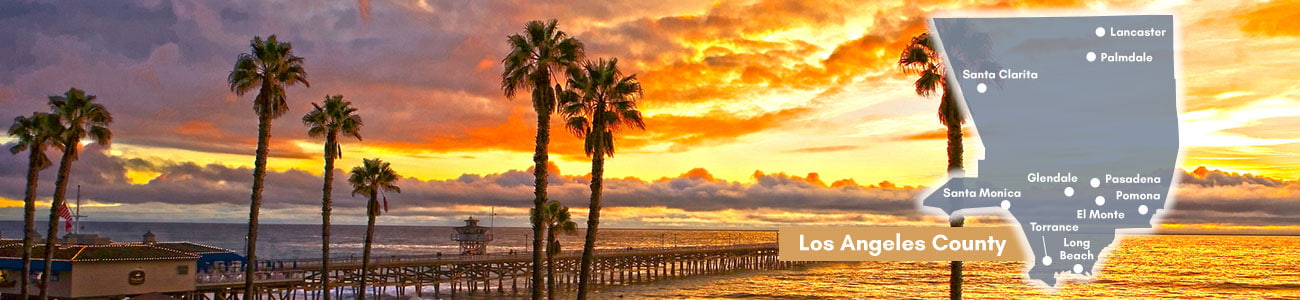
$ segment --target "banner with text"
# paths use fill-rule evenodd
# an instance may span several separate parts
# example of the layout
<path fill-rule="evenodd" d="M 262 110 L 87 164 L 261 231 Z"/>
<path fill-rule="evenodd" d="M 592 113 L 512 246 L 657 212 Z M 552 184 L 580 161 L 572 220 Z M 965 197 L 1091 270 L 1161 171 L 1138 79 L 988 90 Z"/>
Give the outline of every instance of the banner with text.
<path fill-rule="evenodd" d="M 1000 226 L 996 227 L 782 227 L 778 231 L 779 251 L 779 260 L 784 261 L 948 261 L 952 260 L 969 261 L 1021 261 L 1026 259 L 1023 237 L 1018 228 Z"/>

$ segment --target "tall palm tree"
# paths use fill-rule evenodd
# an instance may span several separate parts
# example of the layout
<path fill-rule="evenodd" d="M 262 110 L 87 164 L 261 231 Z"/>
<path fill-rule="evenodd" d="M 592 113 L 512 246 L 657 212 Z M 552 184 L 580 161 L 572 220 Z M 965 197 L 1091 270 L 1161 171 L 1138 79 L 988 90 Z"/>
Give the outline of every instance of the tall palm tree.
<path fill-rule="evenodd" d="M 64 141 L 60 140 L 62 127 L 57 115 L 36 112 L 30 117 L 19 116 L 15 118 L 13 123 L 8 131 L 8 135 L 16 140 L 16 144 L 10 148 L 11 153 L 16 155 L 23 151 L 29 151 L 29 161 L 27 181 L 24 202 L 24 232 L 22 260 L 22 270 L 20 281 L 22 299 L 28 299 L 29 295 L 31 251 L 33 239 L 35 212 L 35 205 L 36 193 L 40 171 L 50 166 L 51 162 L 45 152 L 47 147 L 61 150 Z"/>
<path fill-rule="evenodd" d="M 918 77 L 914 84 L 915 91 L 919 96 L 928 97 L 941 93 L 941 100 L 937 115 L 940 123 L 947 127 L 947 150 L 948 162 L 947 169 L 950 174 L 956 173 L 960 174 L 963 170 L 963 164 L 962 125 L 965 119 L 956 98 L 952 93 L 947 81 L 946 69 L 934 42 L 928 33 L 922 33 L 912 38 L 901 54 L 898 63 L 904 71 Z M 963 263 L 959 261 L 952 261 L 950 267 L 950 298 L 955 299 L 960 299 L 962 294 L 962 271 Z M 949 221 L 951 227 L 964 227 L 964 217 L 957 214 L 952 214 Z"/>
<path fill-rule="evenodd" d="M 643 94 L 641 85 L 635 75 L 624 76 L 617 66 L 617 59 L 589 61 L 582 66 L 570 69 L 569 89 L 561 95 L 561 112 L 566 118 L 566 128 L 579 137 L 584 139 L 585 153 L 592 158 L 591 198 L 579 278 L 578 298 L 584 300 L 586 296 L 599 220 L 605 157 L 615 153 L 614 134 L 624 128 L 646 128 L 641 115 L 637 108 L 637 102 Z"/>
<path fill-rule="evenodd" d="M 561 252 L 561 248 L 557 234 L 576 234 L 576 224 L 572 219 L 568 208 L 555 201 L 548 201 L 541 213 L 532 212 L 531 216 L 542 218 L 542 222 L 547 230 L 547 248 L 546 252 L 547 270 L 547 277 L 546 281 L 547 291 L 547 299 L 551 300 L 555 300 L 555 266 L 554 257 Z"/>
<path fill-rule="evenodd" d="M 507 98 L 512 98 L 520 91 L 531 91 L 532 104 L 537 115 L 537 130 L 535 143 L 534 164 L 535 187 L 534 212 L 541 211 L 546 200 L 547 172 L 550 115 L 554 112 L 559 84 L 565 81 L 566 70 L 577 65 L 584 56 L 583 44 L 576 39 L 557 29 L 557 21 L 553 19 L 548 22 L 536 20 L 527 23 L 522 33 L 508 36 L 509 52 L 503 60 L 502 89 Z M 544 229 L 539 218 L 532 218 L 533 240 L 532 286 L 531 297 L 535 300 L 542 298 L 542 233 Z"/>
<path fill-rule="evenodd" d="M 364 243 L 362 269 L 359 283 L 360 287 L 357 299 L 364 300 L 366 292 L 366 282 L 368 277 L 372 243 L 376 218 L 381 213 L 381 205 L 379 201 L 379 193 L 388 191 L 400 193 L 400 188 L 395 184 L 401 177 L 393 171 L 388 163 L 376 158 L 377 159 L 364 159 L 363 165 L 352 168 L 349 181 L 354 188 L 352 192 L 353 196 L 357 194 L 367 195 L 369 199 L 367 209 L 368 223 Z M 386 196 L 382 206 L 383 212 L 387 210 Z"/>
<path fill-rule="evenodd" d="M 63 152 L 58 173 L 50 212 L 45 249 L 45 263 L 42 278 L 42 290 L 40 294 L 41 299 L 48 299 L 48 288 L 52 264 L 54 244 L 58 231 L 57 226 L 60 208 L 64 205 L 65 194 L 68 183 L 71 165 L 78 157 L 81 140 L 88 137 L 99 145 L 107 146 L 111 144 L 112 133 L 107 127 L 113 120 L 111 115 L 103 105 L 95 102 L 96 97 L 76 88 L 71 88 L 63 96 L 50 96 L 49 101 L 53 115 L 56 115 L 63 127 L 60 131 L 63 145 Z"/>
<path fill-rule="evenodd" d="M 258 119 L 258 138 L 250 203 L 249 226 L 247 238 L 244 299 L 252 299 L 256 293 L 254 282 L 254 272 L 256 268 L 256 249 L 258 222 L 258 216 L 261 204 L 272 119 L 278 118 L 288 112 L 285 88 L 299 83 L 309 86 L 303 66 L 303 58 L 293 55 L 291 43 L 279 42 L 274 34 L 264 40 L 256 36 L 250 41 L 251 53 L 240 53 L 228 78 L 228 82 L 232 91 L 241 96 L 254 89 L 258 90 L 253 107 Z"/>
<path fill-rule="evenodd" d="M 303 123 L 309 127 L 308 136 L 317 138 L 324 137 L 324 178 L 322 202 L 322 249 L 321 286 L 324 291 L 324 299 L 329 300 L 331 296 L 329 292 L 329 266 L 330 220 L 332 208 L 331 198 L 335 159 L 342 157 L 341 148 L 337 140 L 340 133 L 361 140 L 359 131 L 363 124 L 361 117 L 355 114 L 356 108 L 350 107 L 351 102 L 343 100 L 343 95 L 325 96 L 324 105 L 313 103 L 314 110 L 304 115 L 302 119 Z"/>

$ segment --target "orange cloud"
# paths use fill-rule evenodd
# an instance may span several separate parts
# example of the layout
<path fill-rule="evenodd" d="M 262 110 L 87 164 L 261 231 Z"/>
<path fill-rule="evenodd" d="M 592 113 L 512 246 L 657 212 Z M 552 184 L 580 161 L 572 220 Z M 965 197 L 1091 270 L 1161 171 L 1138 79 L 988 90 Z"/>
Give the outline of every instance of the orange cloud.
<path fill-rule="evenodd" d="M 788 175 L 783 172 L 771 173 L 765 173 L 760 170 L 756 170 L 752 176 L 754 179 L 771 178 L 778 178 L 804 182 L 815 186 L 824 187 L 828 187 L 821 179 L 819 174 L 815 172 L 808 173 L 804 178 L 796 175 Z M 853 185 L 841 184 L 834 187 L 845 187 L 847 186 L 862 187 L 855 184 Z"/>
<path fill-rule="evenodd" d="M 231 132 L 219 127 L 212 122 L 195 120 L 182 123 L 173 127 L 170 131 L 174 136 L 166 136 L 146 141 L 146 145 L 221 153 L 252 155 L 256 146 L 257 138 L 255 132 L 241 133 Z M 316 158 L 307 153 L 295 143 L 294 139 L 282 137 L 272 137 L 269 146 L 270 156 L 282 158 Z"/>
<path fill-rule="evenodd" d="M 384 148 L 399 152 L 418 152 L 423 151 L 442 152 L 488 150 L 503 150 L 525 152 L 533 151 L 535 136 L 535 118 L 530 116 L 533 112 L 516 107 L 505 121 L 496 125 L 468 128 L 465 132 L 431 133 L 416 134 L 407 139 L 412 141 L 369 141 L 368 146 Z M 556 122 L 553 117 L 551 125 L 550 153 L 565 153 L 571 151 L 574 144 L 563 138 L 564 133 L 562 123 Z"/>
<path fill-rule="evenodd" d="M 488 58 L 484 58 L 479 61 L 475 68 L 477 72 L 478 71 L 481 72 L 493 67 L 496 65 L 496 61 L 492 59 Z"/>
<path fill-rule="evenodd" d="M 807 108 L 795 108 L 766 113 L 755 117 L 747 118 L 740 118 L 728 115 L 724 112 L 716 111 L 704 116 L 687 116 L 663 115 L 646 118 L 647 131 L 644 135 L 645 142 L 653 141 L 672 143 L 671 151 L 685 151 L 691 146 L 704 145 L 717 142 L 725 142 L 738 137 L 780 126 L 809 112 Z"/>
<path fill-rule="evenodd" d="M 824 60 L 808 61 L 823 50 L 815 45 L 799 40 L 776 42 L 750 40 L 728 36 L 720 36 L 710 41 L 688 46 L 699 49 L 701 56 L 697 59 L 683 59 L 659 66 L 649 66 L 642 76 L 646 90 L 646 98 L 654 100 L 649 107 L 655 107 L 676 103 L 718 102 L 748 98 L 773 90 L 790 89 L 803 90 L 828 88 L 830 84 L 844 83 L 868 73 L 876 73 L 893 68 L 897 49 L 901 49 L 905 41 L 894 37 L 918 33 L 924 30 L 924 23 L 919 18 L 890 25 L 901 28 L 886 28 L 837 45 Z"/>
<path fill-rule="evenodd" d="M 213 124 L 213 123 L 205 121 L 189 121 L 176 126 L 172 131 L 173 133 L 197 138 L 208 139 L 214 138 L 219 139 L 224 139 L 227 135 Z"/>
<path fill-rule="evenodd" d="M 619 152 L 628 152 L 654 144 L 667 144 L 670 152 L 686 151 L 695 146 L 708 145 L 712 143 L 729 141 L 735 138 L 780 126 L 807 113 L 809 109 L 797 108 L 768 113 L 750 118 L 732 116 L 720 111 L 701 116 L 660 115 L 646 118 L 647 131 L 625 131 L 617 140 Z M 504 122 L 497 125 L 471 128 L 462 133 L 436 133 L 410 138 L 420 142 L 372 141 L 366 145 L 408 152 L 430 151 L 438 152 L 493 150 L 532 152 L 536 131 L 536 122 L 532 111 L 517 107 Z M 575 137 L 564 127 L 560 115 L 552 116 L 549 150 L 550 155 L 562 155 L 585 158 L 581 140 Z"/>
<path fill-rule="evenodd" d="M 706 169 L 702 168 L 694 168 L 678 177 L 683 178 L 687 178 L 703 180 L 712 181 L 717 180 Z M 665 181 L 668 178 L 664 178 Z"/>
<path fill-rule="evenodd" d="M 1252 6 L 1244 9 L 1235 16 L 1242 22 L 1240 27 L 1242 31 L 1253 35 L 1274 36 L 1300 36 L 1300 23 L 1296 23 L 1300 16 L 1300 2 L 1294 1 L 1272 1 Z"/>
<path fill-rule="evenodd" d="M 370 21 L 370 0 L 358 0 L 358 10 L 361 17 L 364 22 L 369 23 Z"/>

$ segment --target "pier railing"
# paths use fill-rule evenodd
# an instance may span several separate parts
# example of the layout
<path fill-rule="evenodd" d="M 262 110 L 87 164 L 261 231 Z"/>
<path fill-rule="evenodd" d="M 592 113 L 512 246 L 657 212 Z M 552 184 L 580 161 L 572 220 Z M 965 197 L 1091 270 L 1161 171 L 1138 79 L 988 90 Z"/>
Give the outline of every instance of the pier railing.
<path fill-rule="evenodd" d="M 434 254 L 383 256 L 372 256 L 371 267 L 375 268 L 408 265 L 432 265 L 497 261 L 512 262 L 531 262 L 532 255 L 528 250 L 518 252 L 495 252 L 479 255 L 450 255 Z M 254 264 L 256 280 L 302 280 L 308 276 L 306 271 L 318 271 L 321 267 L 322 259 L 283 259 L 261 260 Z M 598 257 L 643 255 L 736 250 L 777 249 L 777 243 L 760 243 L 753 244 L 715 245 L 679 247 L 613 248 L 598 248 L 594 255 Z M 244 275 L 243 266 L 208 266 L 208 272 L 198 274 L 197 280 L 200 285 L 235 283 L 242 283 Z M 362 257 L 333 257 L 331 261 L 331 269 L 356 269 L 362 265 Z M 581 256 L 581 251 L 569 251 L 557 256 L 556 259 L 573 259 Z"/>
<path fill-rule="evenodd" d="M 400 299 L 411 295 L 422 298 L 425 294 L 455 298 L 459 295 L 494 295 L 518 297 L 527 292 L 536 283 L 531 281 L 531 252 L 516 252 L 479 255 L 413 255 L 373 257 L 369 269 L 361 270 L 361 260 L 356 258 L 333 258 L 329 270 L 320 270 L 321 259 L 266 260 L 254 263 L 258 299 L 293 299 L 316 300 L 329 293 L 339 298 L 360 293 L 395 296 Z M 766 270 L 786 268 L 800 263 L 779 261 L 776 243 L 683 247 L 619 248 L 602 248 L 597 250 L 591 263 L 589 284 L 596 286 L 625 285 L 701 275 L 709 275 L 746 270 Z M 186 300 L 239 300 L 244 287 L 239 267 L 219 266 L 199 274 L 195 291 L 171 293 L 171 296 Z M 581 251 L 571 251 L 555 257 L 553 268 L 557 289 L 572 290 L 578 285 Z M 360 289 L 358 284 L 365 277 L 366 289 Z M 330 278 L 328 286 L 323 286 L 321 278 Z"/>

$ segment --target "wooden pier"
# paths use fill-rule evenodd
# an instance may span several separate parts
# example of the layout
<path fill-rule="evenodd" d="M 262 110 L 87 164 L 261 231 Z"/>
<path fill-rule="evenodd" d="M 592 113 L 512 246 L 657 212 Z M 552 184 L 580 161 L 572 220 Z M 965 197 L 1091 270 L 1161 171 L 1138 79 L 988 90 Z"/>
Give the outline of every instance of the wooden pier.
<path fill-rule="evenodd" d="M 531 283 L 531 253 L 524 252 L 515 254 L 398 256 L 372 258 L 367 284 L 367 295 L 387 295 L 424 297 L 427 292 L 454 298 L 460 296 L 519 296 L 528 294 Z M 739 270 L 774 269 L 786 268 L 794 263 L 777 261 L 777 244 L 771 243 L 722 246 L 608 249 L 596 250 L 591 285 L 622 285 L 689 276 L 718 274 Z M 331 262 L 329 288 L 320 287 L 320 260 L 280 260 L 259 262 L 258 279 L 258 299 L 320 299 L 325 291 L 333 291 L 336 298 L 358 294 L 361 260 L 334 258 Z M 205 300 L 235 300 L 243 296 L 242 270 L 217 267 L 199 275 L 196 291 L 171 294 L 182 299 Z M 566 290 L 577 289 L 580 252 L 571 251 L 555 257 L 556 288 Z"/>

